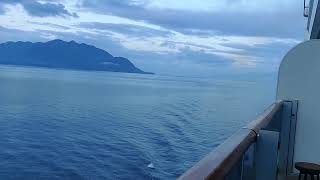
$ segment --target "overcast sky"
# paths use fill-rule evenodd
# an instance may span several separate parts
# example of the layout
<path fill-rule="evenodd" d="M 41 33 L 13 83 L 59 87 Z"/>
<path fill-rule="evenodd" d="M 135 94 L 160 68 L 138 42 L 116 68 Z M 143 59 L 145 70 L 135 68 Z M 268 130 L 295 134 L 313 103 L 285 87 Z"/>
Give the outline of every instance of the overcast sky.
<path fill-rule="evenodd" d="M 0 0 L 0 42 L 13 41 L 46 41 L 54 39 L 71 40 L 91 44 L 108 51 L 115 56 L 121 56 L 126 57 L 136 64 L 141 69 L 162 74 L 177 74 L 182 75 L 209 74 L 220 72 L 275 72 L 281 59 L 288 50 L 304 39 L 305 27 L 305 20 L 302 15 L 303 7 L 303 0 L 55 0 Z"/>

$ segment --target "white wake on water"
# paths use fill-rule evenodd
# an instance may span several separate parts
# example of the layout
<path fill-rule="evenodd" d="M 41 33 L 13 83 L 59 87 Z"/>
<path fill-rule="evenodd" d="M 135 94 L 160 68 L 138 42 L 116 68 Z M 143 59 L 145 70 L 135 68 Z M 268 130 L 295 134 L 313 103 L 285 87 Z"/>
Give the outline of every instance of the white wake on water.
<path fill-rule="evenodd" d="M 152 164 L 154 163 L 150 163 L 147 167 L 151 169 L 155 169 L 154 165 Z"/>

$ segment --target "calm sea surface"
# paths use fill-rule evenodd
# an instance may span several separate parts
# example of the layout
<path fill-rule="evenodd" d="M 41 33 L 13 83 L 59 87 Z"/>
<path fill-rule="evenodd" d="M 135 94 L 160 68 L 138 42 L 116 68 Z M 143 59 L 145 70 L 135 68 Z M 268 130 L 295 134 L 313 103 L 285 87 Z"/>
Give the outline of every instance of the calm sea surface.
<path fill-rule="evenodd" d="M 206 78 L 192 78 L 100 72 L 90 72 L 18 67 L 0 66 L 0 179 L 140 179 L 175 179 L 239 128 L 251 120 L 274 100 L 276 78 L 264 75 L 246 75 L 232 77 Z"/>

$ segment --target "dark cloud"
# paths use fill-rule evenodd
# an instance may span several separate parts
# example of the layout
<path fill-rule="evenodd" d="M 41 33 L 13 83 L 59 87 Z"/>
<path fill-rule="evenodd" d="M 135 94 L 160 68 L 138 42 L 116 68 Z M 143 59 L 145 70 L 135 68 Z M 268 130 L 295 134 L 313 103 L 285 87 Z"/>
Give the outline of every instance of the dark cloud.
<path fill-rule="evenodd" d="M 5 12 L 5 11 L 4 7 L 0 5 L 0 15 L 4 14 Z"/>
<path fill-rule="evenodd" d="M 70 17 L 77 17 L 79 16 L 75 13 L 72 13 L 67 10 L 64 5 L 59 3 L 55 3 L 47 2 L 41 3 L 36 0 L 0 0 L 0 14 L 1 12 L 1 8 L 3 11 L 3 6 L 6 4 L 21 4 L 28 14 L 32 16 L 43 17 L 53 16 Z"/>
<path fill-rule="evenodd" d="M 36 25 L 40 25 L 49 27 L 56 28 L 63 30 L 69 30 L 70 28 L 69 27 L 56 24 L 51 23 L 37 22 L 32 21 L 28 21 L 28 23 L 35 24 Z"/>
<path fill-rule="evenodd" d="M 299 8 L 300 3 L 293 3 L 294 8 L 283 8 L 281 7 L 277 9 L 263 12 L 255 11 L 233 11 L 206 12 L 181 10 L 173 9 L 150 9 L 145 6 L 149 1 L 144 1 L 139 4 L 133 3 L 137 1 L 127 0 L 120 1 L 114 0 L 83 0 L 81 4 L 82 8 L 89 9 L 99 13 L 110 14 L 135 20 L 144 21 L 178 31 L 183 33 L 202 32 L 206 32 L 210 31 L 219 32 L 225 34 L 239 35 L 256 36 L 269 36 L 276 37 L 297 38 L 301 39 L 303 37 L 304 29 L 304 21 Z"/>
<path fill-rule="evenodd" d="M 105 8 L 109 9 L 118 10 L 122 10 L 133 11 L 142 10 L 146 9 L 143 7 L 148 4 L 148 1 L 143 1 L 125 0 L 83 0 L 82 2 L 81 0 L 80 6 L 92 8 L 96 8 L 101 10 L 105 9 Z M 97 7 L 101 6 L 98 8 Z M 114 12 L 109 12 L 112 13 Z"/>
<path fill-rule="evenodd" d="M 88 22 L 86 23 L 81 23 L 77 26 L 90 29 L 104 30 L 108 30 L 123 34 L 130 36 L 139 37 L 159 37 L 157 36 L 164 37 L 168 37 L 174 34 L 169 31 L 163 30 L 159 30 L 142 26 L 136 25 L 124 24 L 106 23 Z"/>
<path fill-rule="evenodd" d="M 29 2 L 24 2 L 23 5 L 24 8 L 30 15 L 35 16 L 41 17 L 52 16 L 60 16 L 65 17 L 69 16 L 73 17 L 77 17 L 79 16 L 75 13 L 71 13 L 67 10 L 66 10 L 64 5 L 60 4 L 46 3 L 42 3 L 44 4 L 34 1 L 27 1 Z"/>

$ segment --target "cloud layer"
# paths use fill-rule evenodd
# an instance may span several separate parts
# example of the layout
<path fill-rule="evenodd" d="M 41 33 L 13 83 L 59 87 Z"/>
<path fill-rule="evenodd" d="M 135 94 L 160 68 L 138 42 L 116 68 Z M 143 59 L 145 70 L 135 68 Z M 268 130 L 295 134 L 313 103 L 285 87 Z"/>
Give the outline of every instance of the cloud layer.
<path fill-rule="evenodd" d="M 5 11 L 5 7 L 3 7 L 7 4 L 16 5 L 20 5 L 25 9 L 28 14 L 32 16 L 43 17 L 53 16 L 72 17 L 77 17 L 79 16 L 75 13 L 71 13 L 67 10 L 63 4 L 57 3 L 45 2 L 41 2 L 34 0 L 0 0 L 0 10 L 1 8 L 3 14 Z"/>
<path fill-rule="evenodd" d="M 83 0 L 80 4 L 82 8 L 91 10 L 100 13 L 109 14 L 135 20 L 145 21 L 150 23 L 155 24 L 184 33 L 187 32 L 208 32 L 212 33 L 212 31 L 216 33 L 237 35 L 260 36 L 285 37 L 292 38 L 297 38 L 301 37 L 301 30 L 304 26 L 304 21 L 296 21 L 302 19 L 299 9 L 300 5 L 297 0 L 290 1 L 289 8 L 286 8 L 280 5 L 288 5 L 281 3 L 278 4 L 279 8 L 271 7 L 258 7 L 262 9 L 243 11 L 245 10 L 230 10 L 224 9 L 208 11 L 192 11 L 184 9 L 181 9 L 149 7 L 151 1 L 143 1 L 125 0 L 121 1 L 111 0 Z M 236 4 L 244 1 L 238 0 L 233 1 L 226 1 L 230 3 Z M 247 6 L 251 6 L 246 0 Z"/>
<path fill-rule="evenodd" d="M 175 73 L 192 74 L 207 73 L 219 71 L 249 70 L 262 71 L 274 71 L 286 51 L 303 39 L 304 27 L 304 20 L 301 14 L 300 0 L 284 0 L 280 2 L 275 0 L 262 0 L 258 2 L 239 0 L 232 1 L 226 0 L 204 0 L 200 2 L 195 0 L 174 1 L 162 0 L 63 0 L 56 1 L 18 0 L 0 0 L 0 27 L 0 42 L 12 40 L 45 41 L 57 38 L 68 40 L 74 40 L 95 45 L 102 48 L 116 55 L 128 57 L 143 69 L 160 73 L 177 74 Z"/>

